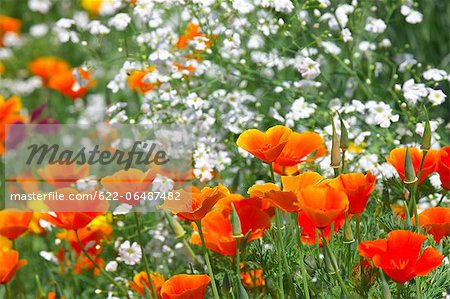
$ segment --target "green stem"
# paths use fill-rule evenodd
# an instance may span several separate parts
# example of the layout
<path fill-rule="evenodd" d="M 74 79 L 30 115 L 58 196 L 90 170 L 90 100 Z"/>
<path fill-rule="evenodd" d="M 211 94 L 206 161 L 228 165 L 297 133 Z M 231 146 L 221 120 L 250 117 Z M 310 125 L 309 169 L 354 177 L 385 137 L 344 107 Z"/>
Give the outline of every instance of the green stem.
<path fill-rule="evenodd" d="M 215 280 L 214 274 L 211 265 L 208 251 L 202 230 L 201 220 L 200 220 L 196 222 L 203 247 L 204 255 L 209 275 L 211 280 L 211 284 L 213 293 L 215 299 L 220 299 Z"/>
<path fill-rule="evenodd" d="M 345 173 L 345 157 L 346 151 L 344 148 L 342 151 L 342 156 L 341 161 L 342 159 L 342 164 L 341 173 Z"/>
<path fill-rule="evenodd" d="M 417 208 L 416 198 L 418 194 L 418 187 L 421 176 L 424 163 L 426 156 L 428 152 L 427 150 L 424 150 L 417 176 L 417 180 L 414 184 L 411 192 L 410 201 L 413 213 L 414 213 L 415 220 L 415 224 L 418 229 L 419 226 L 419 222 Z"/>
<path fill-rule="evenodd" d="M 9 292 L 8 284 L 7 283 L 4 285 L 5 289 L 5 299 L 11 299 Z"/>
<path fill-rule="evenodd" d="M 74 230 L 76 235 L 77 241 L 84 255 L 85 255 L 95 268 L 97 268 L 110 282 L 124 294 L 126 295 L 126 298 L 129 298 L 127 290 L 123 288 L 115 281 L 113 277 L 108 274 L 103 268 L 98 265 L 88 253 L 85 248 L 80 239 L 77 230 Z"/>
<path fill-rule="evenodd" d="M 240 242 L 239 238 L 236 238 L 236 254 L 235 258 L 236 266 L 236 273 L 238 281 L 238 283 L 241 279 L 240 274 Z"/>
<path fill-rule="evenodd" d="M 357 235 L 358 245 L 361 243 L 362 239 L 361 235 L 360 218 L 360 214 L 356 214 L 355 217 L 356 227 L 356 231 Z M 363 281 L 364 277 L 364 259 L 361 255 L 360 258 L 360 270 L 361 278 Z"/>
<path fill-rule="evenodd" d="M 185 237 L 183 235 L 182 241 L 184 245 L 187 249 L 190 254 L 194 260 L 195 262 L 199 262 L 198 261 L 197 257 L 190 245 L 187 241 Z"/>
<path fill-rule="evenodd" d="M 416 289 L 417 295 L 417 299 L 421 299 L 421 293 L 420 284 L 420 280 L 418 276 L 416 276 L 415 279 Z"/>
<path fill-rule="evenodd" d="M 347 295 L 348 293 L 342 278 L 340 274 L 340 271 L 338 267 L 336 259 L 334 255 L 330 249 L 325 238 L 325 234 L 323 230 L 322 231 L 322 237 L 323 249 L 324 247 L 326 253 L 330 258 L 332 266 L 334 269 L 336 278 L 337 278 L 339 284 L 344 295 Z"/>
<path fill-rule="evenodd" d="M 447 193 L 448 192 L 444 192 L 441 197 L 437 205 L 435 206 L 438 207 L 441 205 L 441 204 Z"/>
<path fill-rule="evenodd" d="M 268 164 L 269 166 L 271 177 L 272 183 L 276 184 L 275 183 L 275 177 L 272 165 L 270 164 Z"/>
<path fill-rule="evenodd" d="M 149 265 L 145 251 L 145 248 L 142 236 L 141 227 L 138 214 L 137 212 L 134 212 L 134 218 L 136 226 L 137 232 L 138 242 L 140 246 L 142 252 L 142 256 L 144 261 L 145 271 L 146 272 L 149 284 L 150 285 L 153 298 L 157 298 L 157 296 L 156 291 L 151 278 L 151 273 Z"/>
<path fill-rule="evenodd" d="M 300 258 L 300 267 L 302 276 L 303 288 L 305 293 L 305 297 L 306 299 L 310 299 L 309 288 L 307 278 L 308 274 L 307 274 L 304 262 L 304 247 L 301 241 L 301 233 L 298 224 L 296 224 L 296 238 L 298 243 L 300 255 L 299 260 Z"/>

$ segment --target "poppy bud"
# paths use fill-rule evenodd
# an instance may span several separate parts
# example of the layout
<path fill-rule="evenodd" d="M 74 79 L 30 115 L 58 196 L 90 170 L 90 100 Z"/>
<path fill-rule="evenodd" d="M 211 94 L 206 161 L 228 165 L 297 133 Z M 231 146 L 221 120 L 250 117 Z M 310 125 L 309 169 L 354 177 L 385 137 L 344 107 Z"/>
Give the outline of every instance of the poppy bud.
<path fill-rule="evenodd" d="M 411 184 L 415 183 L 418 179 L 416 176 L 413 164 L 411 158 L 408 146 L 406 149 L 405 164 L 404 168 L 405 170 L 405 174 L 404 181 L 402 181 L 406 184 Z"/>
<path fill-rule="evenodd" d="M 334 123 L 333 117 L 331 117 L 332 129 L 332 141 L 331 158 L 331 162 L 330 166 L 333 168 L 339 168 L 341 165 L 341 157 L 340 152 L 338 135 L 337 135 Z"/>
<path fill-rule="evenodd" d="M 166 212 L 164 213 L 169 223 L 169 224 L 175 235 L 175 238 L 180 239 L 178 238 L 182 238 L 185 236 L 186 232 L 179 222 L 173 217 L 171 216 Z"/>
<path fill-rule="evenodd" d="M 324 253 L 324 259 L 326 272 L 331 275 L 336 273 L 336 271 L 334 269 L 331 258 L 325 250 Z"/>
<path fill-rule="evenodd" d="M 344 243 L 349 244 L 353 243 L 355 241 L 351 227 L 350 222 L 348 218 L 347 216 L 344 225 Z"/>
<path fill-rule="evenodd" d="M 426 122 L 425 122 L 423 135 L 422 142 L 421 146 L 422 150 L 427 151 L 430 149 L 431 145 L 431 128 L 430 126 L 428 114 L 426 109 L 424 106 L 424 111 L 426 119 Z"/>
<path fill-rule="evenodd" d="M 231 220 L 232 228 L 232 236 L 237 239 L 243 237 L 242 231 L 241 224 L 240 220 L 233 203 L 231 204 L 232 208 L 232 212 L 230 216 Z"/>
<path fill-rule="evenodd" d="M 348 132 L 343 120 L 340 114 L 338 112 L 338 114 L 340 121 L 341 134 L 340 139 L 340 148 L 343 150 L 347 150 L 349 146 Z"/>

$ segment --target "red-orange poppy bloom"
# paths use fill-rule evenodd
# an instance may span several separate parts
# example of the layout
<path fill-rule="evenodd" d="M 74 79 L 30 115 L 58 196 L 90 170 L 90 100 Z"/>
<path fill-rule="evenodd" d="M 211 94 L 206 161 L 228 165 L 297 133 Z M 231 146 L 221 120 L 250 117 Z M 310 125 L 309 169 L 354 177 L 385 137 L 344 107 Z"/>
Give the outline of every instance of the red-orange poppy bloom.
<path fill-rule="evenodd" d="M 139 295 L 145 296 L 147 293 L 150 294 L 150 298 L 155 299 L 153 298 L 151 286 L 148 277 L 147 273 L 143 271 L 137 274 L 133 278 L 133 280 L 129 282 L 130 287 L 136 291 Z M 153 287 L 157 295 L 157 298 L 161 298 L 161 289 L 165 281 L 165 277 L 161 274 L 153 271 L 150 275 Z"/>
<path fill-rule="evenodd" d="M 312 186 L 302 189 L 299 194 L 299 203 L 302 210 L 312 223 L 314 223 L 314 226 L 320 229 L 324 229 L 337 219 L 348 210 L 349 202 L 346 194 L 342 191 L 326 185 L 321 185 L 319 186 Z"/>
<path fill-rule="evenodd" d="M 320 135 L 316 133 L 312 132 L 308 132 L 298 133 L 295 132 L 291 133 L 288 141 L 283 149 L 281 153 L 276 160 L 275 163 L 282 166 L 293 166 L 305 161 L 305 159 L 307 156 L 321 147 L 324 141 Z"/>
<path fill-rule="evenodd" d="M 263 269 L 254 269 L 244 270 L 243 268 L 243 264 L 241 264 L 241 278 L 242 284 L 246 287 L 251 288 L 260 287 L 265 285 L 265 281 L 263 275 Z"/>
<path fill-rule="evenodd" d="M 44 57 L 39 57 L 34 60 L 29 64 L 29 68 L 31 73 L 42 78 L 43 82 L 47 85 L 51 77 L 59 73 L 68 71 L 70 68 L 70 64 L 63 59 L 57 57 L 51 56 L 46 56 Z"/>
<path fill-rule="evenodd" d="M 49 87 L 72 99 L 82 98 L 87 92 L 89 87 L 93 86 L 96 82 L 91 79 L 91 72 L 83 70 L 80 66 L 77 70 L 73 69 L 58 73 L 51 77 L 48 83 Z M 78 72 L 80 77 L 79 81 L 86 81 L 84 82 L 78 82 L 74 75 L 74 72 Z"/>
<path fill-rule="evenodd" d="M 199 37 L 203 37 L 207 38 L 207 36 L 206 35 L 201 33 L 200 26 L 196 24 L 191 22 L 187 26 L 183 35 L 180 35 L 178 40 L 176 44 L 177 48 L 184 49 L 188 47 L 190 41 L 194 40 L 194 38 Z M 205 41 L 205 43 L 208 47 L 210 46 L 209 39 Z"/>
<path fill-rule="evenodd" d="M 450 146 L 447 146 L 441 149 L 440 149 L 437 161 L 436 168 L 436 172 L 439 174 L 441 182 L 442 188 L 448 191 L 450 190 Z"/>
<path fill-rule="evenodd" d="M 22 107 L 21 101 L 19 97 L 13 96 L 6 100 L 4 97 L 0 96 L 0 154 L 3 154 L 5 149 L 3 143 L 7 134 L 6 129 L 6 124 L 12 124 L 24 122 L 25 118 L 19 114 Z"/>
<path fill-rule="evenodd" d="M 278 158 L 288 141 L 292 132 L 289 128 L 282 126 L 275 126 L 264 132 L 262 132 L 256 129 L 245 130 L 239 137 L 236 143 L 238 146 L 266 163 L 272 163 Z"/>
<path fill-rule="evenodd" d="M 421 254 L 421 247 L 427 236 L 404 230 L 397 230 L 389 232 L 387 239 L 380 239 L 359 243 L 358 250 L 362 256 L 372 260 L 375 267 L 380 268 L 397 283 L 403 283 L 412 279 L 416 276 L 426 276 L 431 270 L 435 269 L 441 264 L 444 257 L 434 248 L 428 247 Z"/>
<path fill-rule="evenodd" d="M 323 229 L 318 231 L 319 240 L 316 240 L 316 227 L 315 223 L 311 221 L 308 217 L 305 212 L 299 212 L 298 217 L 298 225 L 302 228 L 301 233 L 301 241 L 306 244 L 313 245 L 317 243 L 322 247 L 322 234 L 328 242 L 331 238 L 331 224 Z M 342 226 L 344 225 L 345 221 L 345 212 L 344 214 L 339 215 L 334 222 L 334 233 L 337 233 Z"/>
<path fill-rule="evenodd" d="M 131 90 L 140 92 L 141 93 L 145 93 L 152 90 L 154 87 L 153 83 L 144 82 L 145 76 L 149 73 L 154 71 L 156 67 L 152 66 L 144 70 L 135 70 L 131 72 L 128 78 L 128 83 Z"/>
<path fill-rule="evenodd" d="M 127 170 L 121 170 L 117 172 L 110 176 L 104 177 L 101 181 L 101 183 L 106 190 L 113 193 L 117 192 L 119 196 L 118 197 L 118 201 L 126 203 L 132 205 L 138 204 L 140 200 L 135 200 L 134 195 L 130 197 L 130 196 L 126 194 L 137 194 L 140 196 L 136 199 L 140 199 L 142 194 L 149 192 L 151 185 L 154 179 L 154 173 L 150 171 L 144 172 L 138 169 L 131 168 Z M 131 201 L 126 199 L 131 197 Z"/>
<path fill-rule="evenodd" d="M 450 235 L 450 208 L 446 207 L 434 207 L 425 210 L 418 215 L 419 220 L 419 224 L 424 227 L 426 231 L 430 234 L 432 234 L 436 242 L 439 243 L 442 238 Z M 412 218 L 412 223 L 415 223 L 415 217 Z"/>
<path fill-rule="evenodd" d="M 46 213 L 42 215 L 42 219 L 53 224 L 54 225 L 60 228 L 71 230 L 77 230 L 85 227 L 93 220 L 99 215 L 103 213 L 93 212 L 55 212 L 51 214 Z"/>
<path fill-rule="evenodd" d="M 406 148 L 396 148 L 390 152 L 390 156 L 386 158 L 387 162 L 395 167 L 402 181 L 404 180 L 405 176 L 405 166 Z M 438 153 L 438 151 L 431 148 L 428 152 L 425 158 L 419 182 L 419 184 L 426 180 L 430 174 L 434 172 Z M 423 155 L 423 152 L 416 148 L 409 148 L 411 159 L 415 172 L 417 177 Z"/>
<path fill-rule="evenodd" d="M 18 19 L 2 15 L 0 15 L 0 47 L 4 46 L 3 40 L 5 33 L 12 33 L 19 34 L 20 32 L 21 25 L 21 21 Z"/>
<path fill-rule="evenodd" d="M 12 240 L 16 239 L 27 231 L 29 227 L 30 222 L 33 216 L 33 212 L 25 212 L 13 209 L 8 209 L 0 211 L 0 235 Z"/>
<path fill-rule="evenodd" d="M 159 207 L 161 208 L 169 210 L 174 213 L 179 217 L 185 220 L 193 221 L 197 221 L 203 218 L 221 198 L 228 196 L 229 192 L 227 188 L 220 184 L 214 188 L 206 187 L 199 192 L 190 192 L 183 190 L 176 191 L 181 193 L 179 201 L 171 200 L 167 200 Z"/>
<path fill-rule="evenodd" d="M 376 179 L 374 175 L 370 172 L 366 172 L 368 173 L 365 175 L 361 173 L 352 173 L 342 174 L 327 183 L 331 186 L 337 189 L 344 191 L 347 195 L 349 202 L 349 213 L 354 214 L 359 214 L 363 212 L 365 208 L 370 195 L 374 188 Z"/>
<path fill-rule="evenodd" d="M 19 252 L 13 250 L 9 250 L 1 251 L 0 249 L 0 284 L 5 284 L 11 281 L 17 270 L 27 264 L 27 260 L 19 260 Z"/>
<path fill-rule="evenodd" d="M 204 298 L 205 294 L 210 283 L 210 279 L 208 275 L 196 275 L 181 274 L 173 276 L 164 283 L 161 289 L 161 295 L 163 299 L 199 299 Z"/>
<path fill-rule="evenodd" d="M 93 275 L 97 276 L 101 274 L 101 272 L 84 254 L 82 255 L 78 255 L 74 268 L 74 273 L 76 274 L 80 274 L 87 271 L 93 270 Z M 104 260 L 100 257 L 99 256 L 95 256 L 93 257 L 92 257 L 94 261 L 100 268 L 104 268 L 105 264 Z"/>
<path fill-rule="evenodd" d="M 44 167 L 37 170 L 37 173 L 50 185 L 54 188 L 62 188 L 69 187 L 77 181 L 81 179 L 86 178 L 89 174 L 89 164 L 84 164 L 79 167 L 74 163 L 69 164 L 49 164 Z"/>
<path fill-rule="evenodd" d="M 228 201 L 229 208 L 218 208 L 208 213 L 202 220 L 202 230 L 205 239 L 206 247 L 223 255 L 234 256 L 237 250 L 236 241 L 232 234 L 232 226 L 230 218 L 231 210 L 231 201 Z M 270 217 L 258 206 L 258 202 L 253 198 L 247 199 L 238 199 L 237 196 L 233 202 L 235 205 L 236 210 L 241 222 L 242 233 L 245 235 L 250 232 L 248 241 L 256 240 L 262 237 L 266 230 L 270 228 Z M 191 236 L 190 242 L 197 245 L 201 245 L 201 241 L 197 232 Z M 198 230 L 196 225 L 194 229 Z"/>

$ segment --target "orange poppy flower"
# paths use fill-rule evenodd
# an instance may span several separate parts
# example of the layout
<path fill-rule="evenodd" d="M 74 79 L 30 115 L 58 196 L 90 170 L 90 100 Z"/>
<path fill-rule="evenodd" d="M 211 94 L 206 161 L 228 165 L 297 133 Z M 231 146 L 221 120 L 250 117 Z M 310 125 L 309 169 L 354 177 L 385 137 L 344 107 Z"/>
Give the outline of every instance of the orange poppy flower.
<path fill-rule="evenodd" d="M 143 271 L 139 273 L 134 276 L 132 281 L 129 282 L 130 287 L 134 289 L 139 295 L 146 296 L 146 287 L 149 294 L 150 294 L 150 298 L 154 299 L 151 290 L 151 286 L 149 282 L 147 273 Z M 161 274 L 153 271 L 150 275 L 153 286 L 158 297 L 156 298 L 161 298 L 161 289 L 165 281 L 165 277 Z"/>
<path fill-rule="evenodd" d="M 196 275 L 181 274 L 173 276 L 164 283 L 161 289 L 161 295 L 163 299 L 199 299 L 204 298 L 205 294 L 210 283 L 210 279 L 208 275 Z"/>
<path fill-rule="evenodd" d="M 431 270 L 435 269 L 441 264 L 444 257 L 434 248 L 428 247 L 421 254 L 421 247 L 427 236 L 404 230 L 396 230 L 391 232 L 387 235 L 387 239 L 380 239 L 359 243 L 358 250 L 362 256 L 372 260 L 375 267 L 380 268 L 397 283 L 403 283 L 412 279 L 416 276 L 426 276 Z"/>
<path fill-rule="evenodd" d="M 446 146 L 446 147 L 440 149 L 437 161 L 436 168 L 436 173 L 437 171 L 440 177 L 442 188 L 448 191 L 450 190 L 450 146 Z"/>
<path fill-rule="evenodd" d="M 30 72 L 35 75 L 41 77 L 45 85 L 47 85 L 51 77 L 59 73 L 68 71 L 70 69 L 70 65 L 63 59 L 57 57 L 51 56 L 47 56 L 45 57 L 39 57 L 32 61 L 29 65 Z"/>
<path fill-rule="evenodd" d="M 143 94 L 149 91 L 151 91 L 154 87 L 155 86 L 151 83 L 144 82 L 144 79 L 147 74 L 154 71 L 156 67 L 152 66 L 144 70 L 136 70 L 131 72 L 128 78 L 128 82 L 129 86 L 133 91 L 137 91 Z"/>
<path fill-rule="evenodd" d="M 450 208 L 446 207 L 434 207 L 425 210 L 418 215 L 420 225 L 423 226 L 428 233 L 433 235 L 436 242 L 439 243 L 442 238 L 450 235 Z M 415 223 L 414 216 L 412 219 L 412 223 Z"/>
<path fill-rule="evenodd" d="M 197 37 L 208 37 L 204 34 L 200 33 L 200 26 L 196 24 L 191 22 L 187 26 L 183 35 L 180 36 L 176 44 L 177 47 L 181 49 L 186 49 L 188 46 L 190 41 L 194 40 Z M 207 47 L 209 47 L 210 46 L 209 41 L 204 42 L 206 43 Z"/>
<path fill-rule="evenodd" d="M 69 187 L 76 182 L 81 179 L 86 178 L 89 174 L 89 164 L 84 164 L 78 168 L 74 162 L 70 164 L 49 164 L 44 167 L 37 170 L 37 173 L 50 185 L 54 188 L 62 188 Z"/>
<path fill-rule="evenodd" d="M 99 15 L 103 5 L 104 5 L 104 2 L 111 3 L 112 3 L 112 0 L 81 0 L 81 7 L 85 10 L 87 11 L 94 16 L 98 16 Z"/>
<path fill-rule="evenodd" d="M 55 212 L 51 214 L 46 213 L 42 215 L 42 219 L 53 224 L 54 225 L 60 228 L 71 230 L 77 230 L 85 227 L 101 213 L 93 212 Z"/>
<path fill-rule="evenodd" d="M 9 239 L 0 235 L 0 252 L 2 251 L 11 250 L 13 245 L 12 241 Z"/>
<path fill-rule="evenodd" d="M 28 263 L 26 260 L 19 260 L 19 252 L 14 250 L 7 250 L 5 251 L 0 251 L 0 284 L 5 284 L 9 282 L 13 277 L 18 269 L 19 269 Z"/>
<path fill-rule="evenodd" d="M 22 107 L 21 101 L 19 97 L 15 96 L 10 97 L 7 101 L 0 95 L 0 154 L 3 154 L 5 149 L 3 143 L 7 134 L 5 125 L 12 124 L 24 122 L 25 118 L 19 114 Z"/>
<path fill-rule="evenodd" d="M 294 132 L 291 133 L 288 141 L 283 149 L 281 153 L 276 160 L 275 163 L 284 166 L 293 166 L 305 161 L 305 157 L 321 147 L 324 141 L 320 135 L 316 133 L 312 132 L 308 132 L 298 133 Z"/>
<path fill-rule="evenodd" d="M 247 271 L 241 271 L 240 276 L 241 274 L 241 278 L 242 284 L 246 287 L 251 288 L 260 287 L 265 285 L 265 281 L 263 275 L 263 269 L 251 269 Z M 243 266 L 241 263 L 241 268 L 242 270 Z"/>
<path fill-rule="evenodd" d="M 82 273 L 93 269 L 93 273 L 96 277 L 97 276 L 101 274 L 101 272 L 84 254 L 78 256 L 74 267 L 74 273 L 76 274 L 80 274 Z M 98 256 L 93 256 L 95 257 L 92 257 L 94 261 L 100 268 L 104 268 L 105 267 L 105 263 L 103 259 L 102 258 Z"/>
<path fill-rule="evenodd" d="M 301 241 L 306 244 L 313 245 L 317 243 L 322 247 L 322 235 L 324 234 L 325 239 L 330 242 L 331 236 L 331 224 L 323 229 L 318 231 L 319 240 L 316 240 L 316 226 L 314 222 L 309 219 L 305 212 L 299 212 L 298 217 L 298 225 L 302 228 L 301 233 Z M 334 222 L 334 233 L 337 233 L 342 226 L 344 225 L 345 221 L 345 212 L 344 214 L 339 215 Z"/>
<path fill-rule="evenodd" d="M 12 240 L 13 240 L 19 237 L 27 231 L 29 227 L 30 222 L 33 216 L 33 212 L 25 212 L 14 209 L 8 209 L 0 211 L 0 235 Z"/>
<path fill-rule="evenodd" d="M 228 189 L 220 184 L 216 187 L 212 188 L 206 187 L 201 190 L 201 192 L 191 192 L 182 190 L 178 191 L 183 194 L 180 197 L 180 201 L 167 200 L 159 207 L 169 210 L 175 214 L 179 217 L 186 220 L 193 221 L 197 221 L 203 218 L 212 208 L 217 202 L 219 200 L 229 195 Z M 185 211 L 190 210 L 192 211 Z"/>
<path fill-rule="evenodd" d="M 274 162 L 272 164 L 272 168 L 274 172 L 275 173 L 280 175 L 283 176 L 298 175 L 299 173 L 299 169 L 298 165 L 290 166 L 283 166 Z"/>
<path fill-rule="evenodd" d="M 341 216 L 348 210 L 349 202 L 346 194 L 342 191 L 325 185 L 319 186 L 310 186 L 305 188 L 300 191 L 299 202 L 301 208 L 304 212 L 307 218 L 319 229 L 324 229 Z"/>
<path fill-rule="evenodd" d="M 21 22 L 19 19 L 8 17 L 9 16 L 0 15 L 0 47 L 4 46 L 3 40 L 4 36 L 4 34 L 9 32 L 19 34 L 21 26 Z"/>
<path fill-rule="evenodd" d="M 337 177 L 329 182 L 330 186 L 343 191 L 346 193 L 349 201 L 349 213 L 354 214 L 359 214 L 363 212 L 365 208 L 370 195 L 374 188 L 376 179 L 374 175 L 370 172 L 366 172 L 368 173 L 365 175 L 361 173 L 354 173 L 342 174 Z"/>
<path fill-rule="evenodd" d="M 283 192 L 277 185 L 270 183 L 252 186 L 247 192 L 253 196 L 261 197 L 266 199 L 274 206 L 286 212 L 297 212 L 301 209 L 299 199 L 299 194 L 301 190 L 309 186 L 315 185 L 322 181 L 323 177 L 319 174 L 314 172 L 306 172 L 296 176 L 285 176 L 281 177 L 283 188 Z"/>
<path fill-rule="evenodd" d="M 65 296 L 58 296 L 56 292 L 52 291 L 47 294 L 47 299 L 56 299 L 60 298 L 61 299 L 65 299 Z"/>
<path fill-rule="evenodd" d="M 107 190 L 111 192 L 116 192 L 119 194 L 118 201 L 132 205 L 138 204 L 140 200 L 135 200 L 133 195 L 130 199 L 134 199 L 129 202 L 126 198 L 126 194 L 129 193 L 135 194 L 136 193 L 140 195 L 149 192 L 152 183 L 154 179 L 154 173 L 150 171 L 144 172 L 138 169 L 131 168 L 127 170 L 121 170 L 117 172 L 110 176 L 104 177 L 101 181 L 102 186 Z"/>
<path fill-rule="evenodd" d="M 274 126 L 264 133 L 256 129 L 245 130 L 239 137 L 236 143 L 238 146 L 266 163 L 272 163 L 278 158 L 288 141 L 292 132 L 289 128 L 282 126 Z"/>
<path fill-rule="evenodd" d="M 404 180 L 405 174 L 405 166 L 406 148 L 396 148 L 390 152 L 390 156 L 386 158 L 387 162 L 395 167 L 402 181 Z M 419 184 L 426 180 L 430 174 L 434 172 L 437 158 L 438 151 L 431 148 L 428 152 L 425 158 L 420 179 Z M 415 172 L 416 176 L 417 176 L 422 158 L 423 152 L 415 148 L 409 148 L 410 153 L 412 162 Z"/>
<path fill-rule="evenodd" d="M 231 210 L 231 202 L 228 202 L 230 208 L 220 209 L 216 209 L 208 213 L 201 221 L 203 234 L 205 239 L 206 247 L 221 254 L 229 256 L 235 256 L 237 249 L 236 244 L 236 240 L 232 235 L 232 226 L 230 218 Z M 262 238 L 266 230 L 270 228 L 270 218 L 266 213 L 262 211 L 257 202 L 253 199 L 244 199 L 240 200 L 235 197 L 235 207 L 241 222 L 242 233 L 245 235 L 250 232 L 248 239 L 250 241 Z M 197 245 L 201 245 L 201 241 L 197 232 L 191 236 L 190 242 Z M 193 227 L 198 230 L 197 226 Z"/>
<path fill-rule="evenodd" d="M 87 81 L 80 85 L 77 81 L 74 75 L 74 68 L 63 72 L 58 73 L 51 77 L 48 83 L 49 87 L 72 99 L 72 100 L 83 97 L 87 92 L 89 87 L 93 86 L 95 82 L 90 78 L 91 76 L 90 72 L 84 70 L 79 66 L 76 71 L 80 74 L 81 80 Z"/>

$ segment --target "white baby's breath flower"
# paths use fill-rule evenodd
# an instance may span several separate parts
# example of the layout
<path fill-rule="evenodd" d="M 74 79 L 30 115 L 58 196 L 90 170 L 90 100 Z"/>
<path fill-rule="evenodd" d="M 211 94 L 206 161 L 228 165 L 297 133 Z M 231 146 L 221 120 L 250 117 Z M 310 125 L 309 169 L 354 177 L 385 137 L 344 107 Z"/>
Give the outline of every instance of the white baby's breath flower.
<path fill-rule="evenodd" d="M 446 71 L 439 69 L 431 68 L 423 73 L 423 76 L 425 80 L 429 80 L 438 81 L 444 80 L 447 76 L 447 75 Z"/>
<path fill-rule="evenodd" d="M 320 63 L 317 62 L 308 57 L 305 57 L 301 62 L 298 68 L 298 70 L 301 74 L 303 78 L 308 79 L 313 79 L 320 75 Z"/>
<path fill-rule="evenodd" d="M 119 256 L 121 261 L 128 265 L 134 265 L 140 262 L 140 261 L 142 257 L 142 252 L 140 247 L 138 243 L 134 242 L 131 245 L 130 241 L 127 240 L 124 242 L 119 246 L 118 253 Z"/>
<path fill-rule="evenodd" d="M 97 20 L 93 20 L 95 21 L 91 21 L 88 26 L 89 30 L 90 33 L 94 35 L 103 35 L 108 34 L 110 33 L 110 29 L 104 25 L 99 21 Z"/>
<path fill-rule="evenodd" d="M 433 104 L 433 106 L 439 105 L 445 102 L 447 96 L 446 96 L 442 90 L 436 90 L 429 88 L 428 89 L 428 93 L 429 91 L 428 97 L 429 101 Z"/>
<path fill-rule="evenodd" d="M 109 261 L 105 267 L 105 270 L 108 272 L 116 272 L 117 270 L 118 265 L 117 261 L 110 261 L 110 263 Z"/>
<path fill-rule="evenodd" d="M 174 186 L 174 181 L 168 177 L 157 174 L 156 178 L 153 180 L 152 185 L 152 191 L 154 191 L 163 192 L 163 193 L 172 191 Z"/>
<path fill-rule="evenodd" d="M 353 39 L 351 31 L 347 28 L 344 28 L 341 32 L 342 37 L 344 42 L 351 42 Z"/>
<path fill-rule="evenodd" d="M 131 17 L 128 14 L 124 13 L 119 13 L 113 17 L 108 21 L 108 25 L 114 28 L 119 31 L 121 31 L 125 30 L 128 25 L 131 21 Z"/>
<path fill-rule="evenodd" d="M 38 12 L 44 14 L 46 14 L 50 9 L 52 4 L 50 0 L 29 0 L 28 2 L 28 6 L 31 11 Z"/>
<path fill-rule="evenodd" d="M 383 33 L 386 29 L 387 27 L 385 23 L 382 19 L 376 19 L 372 17 L 368 17 L 366 22 L 365 29 L 367 31 L 373 33 Z"/>
<path fill-rule="evenodd" d="M 428 92 L 426 87 L 425 84 L 419 83 L 415 83 L 414 79 L 409 79 L 404 83 L 402 88 L 403 94 L 405 98 L 408 102 L 412 104 L 416 104 L 418 101 L 420 99 L 427 96 Z"/>
<path fill-rule="evenodd" d="M 402 15 L 406 17 L 405 20 L 407 23 L 414 24 L 421 23 L 423 19 L 423 14 L 417 11 L 412 9 L 410 6 L 406 5 L 402 5 L 400 11 Z"/>

